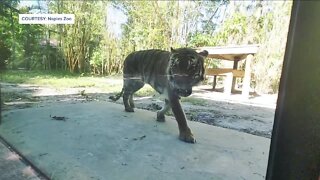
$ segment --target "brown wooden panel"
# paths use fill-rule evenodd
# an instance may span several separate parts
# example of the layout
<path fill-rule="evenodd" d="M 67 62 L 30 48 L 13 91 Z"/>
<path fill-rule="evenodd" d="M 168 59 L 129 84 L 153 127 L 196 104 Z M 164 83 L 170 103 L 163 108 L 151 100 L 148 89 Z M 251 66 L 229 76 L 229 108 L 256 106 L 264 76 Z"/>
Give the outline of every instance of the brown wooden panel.
<path fill-rule="evenodd" d="M 231 68 L 207 68 L 205 72 L 206 72 L 207 75 L 218 75 L 220 74 L 232 72 L 233 69 Z"/>
<path fill-rule="evenodd" d="M 209 54 L 208 56 L 209 58 L 213 58 L 227 60 L 233 61 L 236 60 L 241 60 L 245 59 L 249 54 L 255 55 L 258 51 L 259 45 L 244 45 L 242 46 L 234 46 L 216 47 L 202 47 L 196 48 L 200 51 L 205 50 L 207 50 Z"/>
<path fill-rule="evenodd" d="M 210 54 L 209 53 L 208 58 L 212 58 L 216 59 L 225 60 L 231 61 L 238 60 L 242 60 L 246 58 L 247 56 L 247 54 L 235 54 L 237 55 L 229 54 Z"/>
<path fill-rule="evenodd" d="M 226 75 L 226 73 L 232 73 L 234 77 L 244 77 L 245 71 L 241 70 L 235 70 L 231 68 L 207 68 L 205 74 L 210 76 L 219 75 Z"/>

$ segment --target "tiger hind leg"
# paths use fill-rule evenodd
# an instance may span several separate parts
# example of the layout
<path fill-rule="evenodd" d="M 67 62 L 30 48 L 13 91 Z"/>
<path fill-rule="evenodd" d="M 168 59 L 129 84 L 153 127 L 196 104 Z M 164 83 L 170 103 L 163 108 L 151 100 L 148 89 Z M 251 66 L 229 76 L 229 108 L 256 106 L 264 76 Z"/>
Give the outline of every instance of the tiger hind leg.
<path fill-rule="evenodd" d="M 165 99 L 165 103 L 161 110 L 160 109 L 157 113 L 157 121 L 160 122 L 164 122 L 165 120 L 165 114 L 171 107 L 168 99 Z"/>
<path fill-rule="evenodd" d="M 144 86 L 145 83 L 143 81 L 139 80 L 135 80 L 129 79 L 130 80 L 125 80 L 124 83 L 123 101 L 125 107 L 125 111 L 130 112 L 134 112 L 134 108 L 135 106 L 133 100 L 133 94 Z"/>

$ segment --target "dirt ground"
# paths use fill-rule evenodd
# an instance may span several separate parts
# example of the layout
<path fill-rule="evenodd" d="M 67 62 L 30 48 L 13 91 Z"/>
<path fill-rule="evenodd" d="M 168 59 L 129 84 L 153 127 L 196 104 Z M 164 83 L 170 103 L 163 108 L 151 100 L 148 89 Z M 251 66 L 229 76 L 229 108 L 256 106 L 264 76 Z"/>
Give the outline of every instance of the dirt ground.
<path fill-rule="evenodd" d="M 274 115 L 277 95 L 259 95 L 255 93 L 248 99 L 243 97 L 238 93 L 230 95 L 226 95 L 222 92 L 214 91 L 207 85 L 194 87 L 194 91 L 190 98 L 181 98 L 182 104 L 188 120 L 201 122 L 212 125 L 236 130 L 263 137 L 270 138 L 273 125 Z M 41 106 L 42 102 L 50 103 L 51 102 L 66 101 L 77 102 L 100 101 L 111 101 L 107 98 L 112 94 L 105 92 L 101 89 L 95 87 L 71 88 L 57 89 L 46 86 L 39 86 L 24 84 L 17 84 L 1 83 L 1 92 L 3 104 L 2 111 L 20 108 L 30 108 L 36 106 Z M 163 98 L 159 95 L 154 95 L 150 97 L 135 97 L 135 103 L 137 108 L 146 109 L 152 111 L 156 111 L 160 109 L 163 104 Z M 116 79 L 106 79 L 101 83 L 122 83 L 122 80 Z M 119 99 L 116 103 L 122 104 L 122 99 Z M 172 116 L 172 111 L 167 114 Z"/>

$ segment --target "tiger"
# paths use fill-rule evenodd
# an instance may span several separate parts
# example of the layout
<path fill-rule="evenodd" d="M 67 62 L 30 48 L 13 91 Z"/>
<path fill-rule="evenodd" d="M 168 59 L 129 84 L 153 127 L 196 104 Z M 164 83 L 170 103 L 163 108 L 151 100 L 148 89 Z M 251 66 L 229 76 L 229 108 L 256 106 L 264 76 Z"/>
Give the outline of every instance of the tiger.
<path fill-rule="evenodd" d="M 189 48 L 180 48 L 174 49 L 172 47 L 170 51 L 155 49 L 136 51 L 131 53 L 125 58 L 123 68 L 123 86 L 121 92 L 108 98 L 116 102 L 122 95 L 125 111 L 130 112 L 134 112 L 135 105 L 133 99 L 133 94 L 140 89 L 147 83 L 156 91 L 165 97 L 164 104 L 161 110 L 157 111 L 157 121 L 161 122 L 165 122 L 165 113 L 171 108 L 178 125 L 179 131 L 179 139 L 188 143 L 195 143 L 196 141 L 192 132 L 187 123 L 185 114 L 181 106 L 180 97 L 189 97 L 192 93 L 192 87 L 204 80 L 204 60 L 208 55 L 208 51 L 204 50 L 200 52 L 196 52 L 196 50 Z"/>

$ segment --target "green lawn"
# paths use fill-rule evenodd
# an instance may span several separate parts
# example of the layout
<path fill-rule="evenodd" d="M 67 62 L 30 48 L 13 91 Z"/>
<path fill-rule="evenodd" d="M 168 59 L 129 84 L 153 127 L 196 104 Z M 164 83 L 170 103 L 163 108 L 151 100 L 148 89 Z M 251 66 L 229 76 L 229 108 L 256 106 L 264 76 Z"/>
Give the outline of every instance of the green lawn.
<path fill-rule="evenodd" d="M 0 78 L 1 82 L 14 83 L 21 83 L 39 85 L 47 85 L 57 87 L 81 87 L 94 86 L 94 83 L 90 82 L 90 81 L 80 77 L 79 75 L 73 74 L 67 72 L 55 71 L 50 72 L 38 71 L 21 71 L 17 70 L 15 71 L 11 70 L 13 71 L 7 71 L 0 73 Z"/>
<path fill-rule="evenodd" d="M 57 72 L 53 71 L 49 72 L 39 71 L 24 71 L 14 70 L 10 71 L 0 72 L 0 78 L 1 82 L 13 83 L 18 84 L 29 84 L 43 86 L 47 86 L 58 89 L 71 88 L 92 88 L 90 87 L 102 89 L 106 93 L 116 93 L 121 91 L 122 85 L 122 75 L 110 76 L 105 76 L 101 77 L 97 76 L 82 76 L 78 74 L 73 74 L 66 72 Z M 158 93 L 149 85 L 145 85 L 142 89 L 135 93 L 136 96 L 142 97 L 147 96 L 152 96 Z M 188 97 L 180 99 L 183 102 L 188 102 L 195 105 L 199 105 L 203 106 L 207 105 L 204 101 L 196 98 Z M 119 80 L 115 83 L 110 83 L 110 80 Z"/>
<path fill-rule="evenodd" d="M 86 88 L 93 87 L 102 89 L 105 93 L 113 93 L 121 91 L 122 85 L 122 75 L 106 76 L 99 77 L 99 76 L 82 75 L 69 73 L 68 72 L 54 71 L 47 72 L 41 71 L 31 71 L 13 70 L 2 72 L 0 74 L 0 81 L 2 82 L 20 84 L 24 83 L 25 84 L 29 84 L 43 86 L 49 86 L 57 89 L 70 88 Z M 136 93 L 137 96 L 149 96 L 155 94 L 155 92 L 149 85 L 147 85 Z M 107 80 L 118 80 L 117 83 L 111 83 Z"/>

